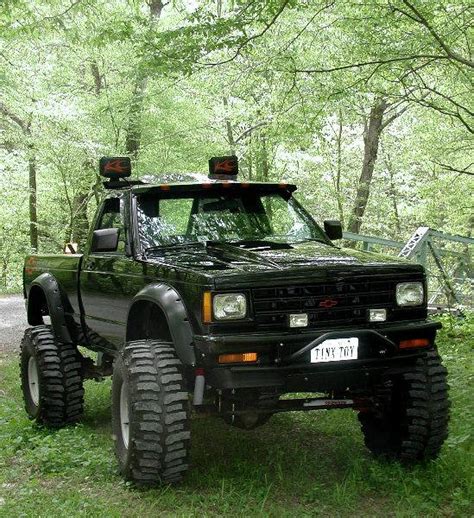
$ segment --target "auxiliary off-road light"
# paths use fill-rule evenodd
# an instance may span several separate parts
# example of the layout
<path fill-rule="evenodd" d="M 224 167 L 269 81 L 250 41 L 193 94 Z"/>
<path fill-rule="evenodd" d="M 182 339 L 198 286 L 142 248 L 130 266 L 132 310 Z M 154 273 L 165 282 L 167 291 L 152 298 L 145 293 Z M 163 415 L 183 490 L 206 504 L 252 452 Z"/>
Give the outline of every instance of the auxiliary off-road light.
<path fill-rule="evenodd" d="M 400 283 L 396 285 L 396 301 L 399 306 L 418 306 L 423 303 L 424 295 L 424 290 L 422 282 L 408 282 L 406 283 Z"/>
<path fill-rule="evenodd" d="M 129 157 L 101 157 L 99 164 L 99 171 L 101 176 L 114 180 L 118 180 L 121 178 L 125 178 L 131 176 L 131 161 Z"/>
<path fill-rule="evenodd" d="M 421 347 L 425 347 L 430 345 L 430 343 L 429 339 L 425 338 L 420 338 L 416 339 L 412 339 L 400 341 L 399 346 L 400 349 L 416 348 Z"/>
<path fill-rule="evenodd" d="M 369 309 L 369 321 L 372 322 L 382 322 L 386 321 L 387 317 L 387 313 L 386 309 Z"/>
<path fill-rule="evenodd" d="M 233 155 L 230 156 L 214 157 L 209 160 L 209 176 L 211 179 L 224 180 L 236 180 L 238 173 L 238 161 L 237 156 Z"/>
<path fill-rule="evenodd" d="M 218 360 L 219 364 L 234 363 L 245 363 L 256 362 L 258 358 L 257 352 L 250 352 L 248 353 L 241 353 L 225 354 L 219 355 Z"/>

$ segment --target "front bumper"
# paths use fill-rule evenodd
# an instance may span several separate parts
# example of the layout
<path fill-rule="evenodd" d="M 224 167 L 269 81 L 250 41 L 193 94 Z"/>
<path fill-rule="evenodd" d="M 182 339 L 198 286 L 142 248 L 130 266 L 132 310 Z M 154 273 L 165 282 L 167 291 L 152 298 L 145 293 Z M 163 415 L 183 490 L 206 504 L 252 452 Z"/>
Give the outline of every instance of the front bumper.
<path fill-rule="evenodd" d="M 273 334 L 257 333 L 242 335 L 197 336 L 195 340 L 200 364 L 205 368 L 207 383 L 217 389 L 262 388 L 275 388 L 283 392 L 308 391 L 339 391 L 348 388 L 364 389 L 378 382 L 388 371 L 393 372 L 406 367 L 425 355 L 427 350 L 433 347 L 437 329 L 441 328 L 441 323 L 421 321 L 392 324 L 362 329 L 347 328 L 335 330 L 320 330 L 308 332 Z M 359 359 L 325 363 L 310 363 L 310 350 L 329 338 L 359 337 Z M 230 352 L 247 352 L 254 351 L 259 353 L 259 362 L 251 365 L 237 364 L 222 366 L 217 365 L 217 355 Z M 426 348 L 401 351 L 398 346 L 399 342 L 412 338 L 428 338 L 431 346 Z"/>

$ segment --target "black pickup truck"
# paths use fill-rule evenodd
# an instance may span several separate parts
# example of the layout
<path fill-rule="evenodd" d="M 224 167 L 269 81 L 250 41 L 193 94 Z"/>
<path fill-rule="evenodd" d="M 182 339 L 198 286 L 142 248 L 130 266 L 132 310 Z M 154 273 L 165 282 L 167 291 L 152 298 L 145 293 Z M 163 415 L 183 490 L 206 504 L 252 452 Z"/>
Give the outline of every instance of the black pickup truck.
<path fill-rule="evenodd" d="M 109 179 L 83 254 L 35 255 L 25 258 L 24 289 L 29 324 L 21 348 L 21 378 L 27 414 L 38 423 L 55 428 L 79 420 L 83 411 L 83 379 L 112 375 L 112 425 L 120 471 L 128 479 L 142 484 L 178 482 L 189 467 L 190 415 L 198 412 L 220 416 L 229 424 L 249 430 L 263 424 L 276 412 L 344 408 L 357 410 L 367 447 L 375 454 L 410 463 L 436 457 L 446 437 L 449 414 L 446 375 L 434 342 L 439 323 L 428 321 L 425 275 L 422 266 L 382 255 L 338 247 L 331 242 L 343 236 L 338 221 L 324 221 L 323 230 L 293 196 L 296 186 L 284 183 L 238 182 L 236 157 L 212 158 L 210 178 L 177 183 L 146 184 L 128 179 L 130 168 L 127 159 L 102 159 L 100 172 Z M 98 353 L 95 361 L 81 354 L 78 345 Z M 305 393 L 303 397 L 281 397 L 290 393 Z"/>

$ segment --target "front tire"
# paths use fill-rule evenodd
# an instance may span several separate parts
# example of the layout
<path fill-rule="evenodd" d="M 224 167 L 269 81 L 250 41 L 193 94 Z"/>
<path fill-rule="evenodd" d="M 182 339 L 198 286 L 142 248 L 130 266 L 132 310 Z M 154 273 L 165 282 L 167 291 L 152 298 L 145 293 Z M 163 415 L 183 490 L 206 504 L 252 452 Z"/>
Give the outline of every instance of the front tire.
<path fill-rule="evenodd" d="M 137 340 L 127 344 L 119 357 L 115 360 L 112 389 L 112 424 L 115 443 L 115 449 L 120 471 L 126 479 L 141 485 L 156 485 L 162 483 L 176 483 L 181 481 L 188 468 L 188 457 L 190 437 L 190 421 L 188 397 L 181 369 L 181 363 L 175 354 L 172 344 L 151 340 Z"/>
<path fill-rule="evenodd" d="M 393 379 L 393 386 L 381 412 L 370 412 L 358 413 L 367 448 L 376 455 L 412 463 L 437 458 L 448 433 L 449 410 L 450 404 L 448 397 L 447 371 L 436 351 L 429 351 L 424 359 L 418 360 L 416 366 Z"/>
<path fill-rule="evenodd" d="M 40 424 L 54 428 L 58 428 L 78 421 L 83 414 L 83 397 L 84 393 L 83 384 L 81 356 L 76 347 L 71 344 L 58 343 L 49 327 L 44 325 L 40 325 L 26 330 L 21 344 L 20 365 L 22 389 L 27 413 L 30 418 Z"/>

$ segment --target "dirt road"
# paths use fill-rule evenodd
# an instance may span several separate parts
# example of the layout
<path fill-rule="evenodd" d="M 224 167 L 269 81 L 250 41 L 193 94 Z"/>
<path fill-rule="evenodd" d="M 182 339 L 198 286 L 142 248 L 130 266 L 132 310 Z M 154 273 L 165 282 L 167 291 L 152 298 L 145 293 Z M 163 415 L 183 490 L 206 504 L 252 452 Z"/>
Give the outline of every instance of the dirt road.
<path fill-rule="evenodd" d="M 24 298 L 20 295 L 0 295 L 0 353 L 18 351 L 23 333 L 25 329 L 28 325 L 26 319 L 26 313 L 24 305 Z"/>

